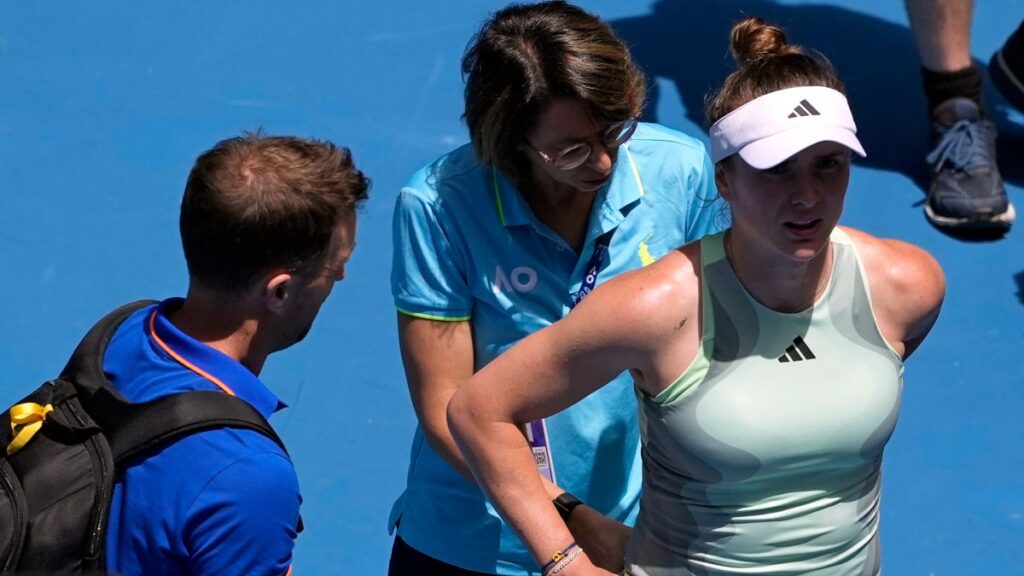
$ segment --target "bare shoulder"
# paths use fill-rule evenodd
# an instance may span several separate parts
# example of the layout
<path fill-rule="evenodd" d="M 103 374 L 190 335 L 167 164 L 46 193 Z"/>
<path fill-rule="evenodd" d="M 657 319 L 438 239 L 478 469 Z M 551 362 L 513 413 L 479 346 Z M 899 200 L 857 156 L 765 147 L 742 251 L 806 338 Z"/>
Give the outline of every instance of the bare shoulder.
<path fill-rule="evenodd" d="M 943 298 L 945 291 L 945 280 L 943 271 L 934 257 L 922 248 L 901 240 L 878 238 L 854 229 L 843 227 L 844 231 L 853 239 L 867 271 L 873 290 L 881 297 L 888 296 L 898 298 L 912 294 L 923 303 L 928 301 L 938 304 Z"/>
<path fill-rule="evenodd" d="M 641 347 L 646 340 L 655 346 L 668 334 L 678 333 L 683 326 L 695 325 L 699 301 L 699 243 L 692 243 L 672 251 L 645 267 L 625 273 L 603 284 L 584 300 L 570 316 L 585 317 L 589 325 L 595 320 Z"/>
<path fill-rule="evenodd" d="M 698 295 L 699 243 L 694 242 L 671 251 L 646 267 L 634 270 L 621 276 L 623 287 L 635 294 L 633 299 L 636 305 L 645 308 L 662 306 L 672 302 L 686 301 Z"/>
<path fill-rule="evenodd" d="M 851 237 L 863 262 L 872 296 L 873 307 L 882 329 L 889 337 L 908 344 L 906 356 L 929 331 L 937 316 L 945 295 L 945 277 L 940 265 L 928 252 L 912 244 L 900 240 L 878 238 L 854 229 L 843 227 L 844 231 Z"/>

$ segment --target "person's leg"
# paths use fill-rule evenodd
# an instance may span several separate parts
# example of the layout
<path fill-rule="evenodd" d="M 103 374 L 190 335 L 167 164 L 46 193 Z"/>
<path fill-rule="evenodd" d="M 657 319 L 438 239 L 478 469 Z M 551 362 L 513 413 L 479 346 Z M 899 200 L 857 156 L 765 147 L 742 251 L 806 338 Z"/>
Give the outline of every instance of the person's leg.
<path fill-rule="evenodd" d="M 906 7 L 910 18 L 911 28 L 923 68 L 924 86 L 930 113 L 951 98 L 962 97 L 969 98 L 982 108 L 981 88 L 982 80 L 981 70 L 973 63 L 970 51 L 970 34 L 973 12 L 973 0 L 906 0 Z"/>
<path fill-rule="evenodd" d="M 962 70 L 973 65 L 970 53 L 970 34 L 973 12 L 973 0 L 906 0 L 906 6 L 911 24 L 911 28 L 923 66 L 927 69 L 937 72 L 952 72 Z"/>
<path fill-rule="evenodd" d="M 1024 20 L 1018 28 L 995 53 L 989 63 L 989 71 L 994 83 L 1001 94 L 1018 109 L 1024 112 Z"/>
<path fill-rule="evenodd" d="M 413 548 L 396 535 L 390 560 L 388 576 L 490 576 L 484 573 L 466 570 L 440 561 L 424 554 Z"/>
<path fill-rule="evenodd" d="M 1013 208 L 1009 203 L 996 165 L 995 142 L 995 126 L 986 118 L 982 98 L 982 71 L 973 62 L 970 52 L 970 31 L 973 7 L 973 0 L 906 0 L 911 27 L 922 63 L 923 82 L 932 121 L 932 150 L 926 157 L 933 170 L 933 180 L 930 187 L 925 211 L 929 219 L 938 226 L 950 229 L 980 229 L 1000 232 L 1008 229 L 1014 218 Z"/>

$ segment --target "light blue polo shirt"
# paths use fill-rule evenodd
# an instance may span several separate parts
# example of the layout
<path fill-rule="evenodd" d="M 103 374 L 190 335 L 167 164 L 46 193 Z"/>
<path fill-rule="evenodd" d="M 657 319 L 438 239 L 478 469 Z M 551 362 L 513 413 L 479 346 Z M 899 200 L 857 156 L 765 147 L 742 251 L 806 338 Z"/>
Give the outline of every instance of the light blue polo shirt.
<path fill-rule="evenodd" d="M 195 433 L 142 456 L 117 476 L 112 499 L 107 538 L 107 571 L 125 576 L 219 575 L 283 576 L 290 568 L 301 499 L 294 467 L 286 453 L 272 440 L 253 430 L 218 429 Z M 219 389 L 215 384 L 171 356 L 163 345 L 190 364 L 216 378 L 267 418 L 285 405 L 249 370 L 233 359 L 178 330 L 165 315 L 183 302 L 177 298 L 137 311 L 121 325 L 108 345 L 103 367 L 114 387 L 132 402 L 143 402 L 179 392 Z"/>
<path fill-rule="evenodd" d="M 656 124 L 640 124 L 631 140 L 620 148 L 612 179 L 599 192 L 590 216 L 585 245 L 580 255 L 535 216 L 515 187 L 493 168 L 480 165 L 470 144 L 455 150 L 418 171 L 398 195 L 393 224 L 394 245 L 392 288 L 395 305 L 401 313 L 424 319 L 472 322 L 476 371 L 525 336 L 567 315 L 599 236 L 615 228 L 597 285 L 619 274 L 645 265 L 681 245 L 727 226 L 728 214 L 715 189 L 713 167 L 700 141 Z M 399 534 L 411 547 L 444 562 L 475 571 L 512 575 L 540 573 L 538 568 L 517 536 L 498 516 L 477 486 L 461 476 L 433 451 L 418 427 L 412 445 L 406 491 L 393 506 L 391 525 L 400 519 Z M 637 512 L 641 470 L 635 401 L 631 378 L 625 372 L 613 382 L 547 422 L 557 483 L 592 507 L 616 519 L 632 524 Z"/>

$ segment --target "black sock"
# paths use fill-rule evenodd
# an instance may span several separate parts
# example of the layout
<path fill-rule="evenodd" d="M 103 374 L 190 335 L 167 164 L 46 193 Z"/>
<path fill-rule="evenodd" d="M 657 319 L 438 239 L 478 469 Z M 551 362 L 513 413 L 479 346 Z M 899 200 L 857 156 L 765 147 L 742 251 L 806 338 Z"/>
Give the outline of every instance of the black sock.
<path fill-rule="evenodd" d="M 936 72 L 922 67 L 924 90 L 928 101 L 929 111 L 933 112 L 942 103 L 952 98 L 967 98 L 974 101 L 983 112 L 984 108 L 982 98 L 982 73 L 980 67 L 973 65 L 962 70 L 951 72 Z"/>

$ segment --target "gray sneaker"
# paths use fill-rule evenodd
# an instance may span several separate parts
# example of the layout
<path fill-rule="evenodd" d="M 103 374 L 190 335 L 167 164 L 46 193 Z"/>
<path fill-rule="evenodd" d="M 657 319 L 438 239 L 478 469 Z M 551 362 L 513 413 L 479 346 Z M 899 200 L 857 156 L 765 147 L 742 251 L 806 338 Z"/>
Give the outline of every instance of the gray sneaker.
<path fill-rule="evenodd" d="M 933 148 L 926 158 L 934 173 L 925 208 L 926 217 L 936 226 L 953 230 L 970 230 L 1004 232 L 1009 229 L 1015 217 L 1015 210 L 1008 200 L 996 162 L 995 142 L 996 129 L 993 123 L 982 117 L 978 106 L 974 101 L 964 98 L 953 98 L 939 105 L 933 113 Z"/>

